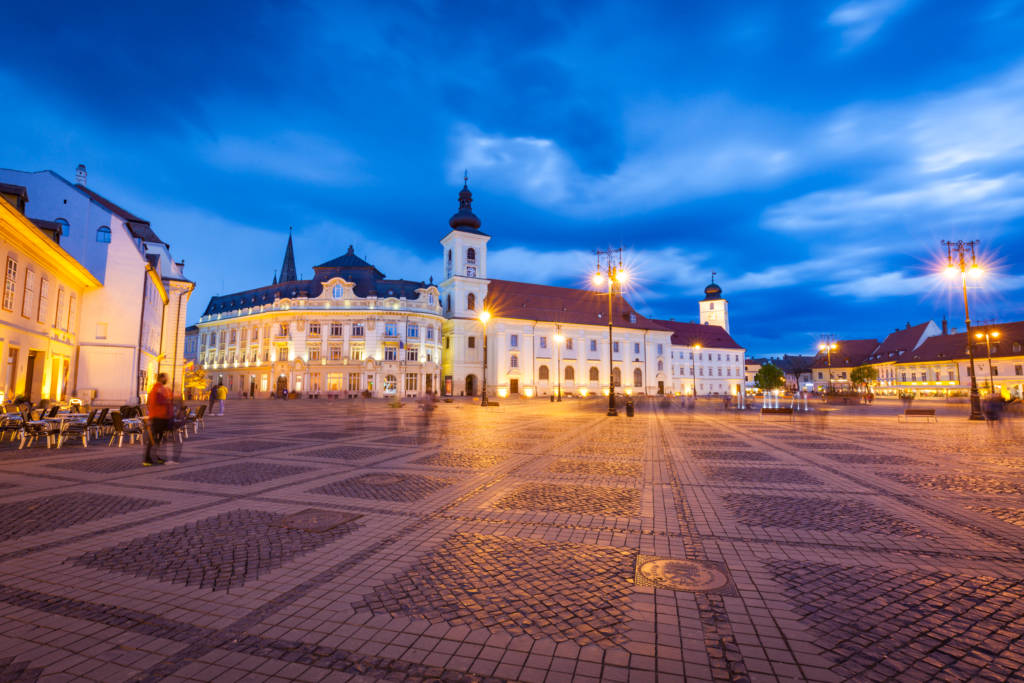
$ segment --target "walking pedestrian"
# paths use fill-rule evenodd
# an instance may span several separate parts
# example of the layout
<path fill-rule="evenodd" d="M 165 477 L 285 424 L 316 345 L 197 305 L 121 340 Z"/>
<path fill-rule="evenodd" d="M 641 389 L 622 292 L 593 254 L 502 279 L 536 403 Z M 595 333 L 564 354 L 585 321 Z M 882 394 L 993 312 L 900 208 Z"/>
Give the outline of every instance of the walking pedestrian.
<path fill-rule="evenodd" d="M 157 378 L 147 397 L 147 403 L 149 415 L 149 437 L 144 454 L 143 466 L 162 465 L 165 461 L 158 456 L 154 458 L 152 452 L 153 446 L 162 443 L 169 428 L 172 415 L 171 393 L 167 385 L 167 373 L 160 373 Z"/>
<path fill-rule="evenodd" d="M 219 383 L 216 388 L 216 396 L 219 406 L 218 416 L 224 416 L 225 402 L 228 396 L 228 388 L 222 384 L 224 383 Z"/>

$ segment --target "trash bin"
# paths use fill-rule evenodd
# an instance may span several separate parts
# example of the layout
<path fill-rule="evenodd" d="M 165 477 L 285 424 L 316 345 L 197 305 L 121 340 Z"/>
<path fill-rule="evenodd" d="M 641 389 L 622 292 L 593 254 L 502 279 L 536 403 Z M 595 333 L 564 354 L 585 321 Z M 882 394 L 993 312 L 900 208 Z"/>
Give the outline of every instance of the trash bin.
<path fill-rule="evenodd" d="M 553 394 L 549 396 L 550 402 L 555 402 L 555 398 Z"/>
<path fill-rule="evenodd" d="M 627 400 L 626 405 L 626 417 L 634 417 L 634 405 L 631 400 Z"/>

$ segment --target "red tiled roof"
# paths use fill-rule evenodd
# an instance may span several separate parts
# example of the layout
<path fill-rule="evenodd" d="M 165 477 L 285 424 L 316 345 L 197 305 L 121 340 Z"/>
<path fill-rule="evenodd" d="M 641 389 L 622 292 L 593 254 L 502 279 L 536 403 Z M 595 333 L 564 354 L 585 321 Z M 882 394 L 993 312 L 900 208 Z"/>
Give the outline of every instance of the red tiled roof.
<path fill-rule="evenodd" d="M 949 360 L 964 360 L 968 358 L 966 332 L 957 334 L 937 335 L 929 338 L 911 353 L 904 354 L 900 362 L 909 363 Z M 992 357 L 1024 356 L 1024 320 L 973 327 L 974 333 L 997 329 L 1000 333 L 999 339 L 992 342 Z M 980 341 L 975 338 L 974 358 L 979 359 L 986 357 L 988 352 L 984 338 Z"/>
<path fill-rule="evenodd" d="M 889 334 L 876 349 L 872 352 L 870 360 L 879 362 L 888 360 L 899 359 L 902 352 L 906 353 L 914 349 L 930 323 L 926 322 L 917 325 L 897 330 Z"/>
<path fill-rule="evenodd" d="M 572 324 L 608 325 L 608 294 L 594 291 L 492 279 L 489 286 L 485 306 L 494 317 Z M 662 326 L 636 312 L 622 296 L 615 296 L 612 317 L 615 327 L 654 330 L 664 330 Z"/>
<path fill-rule="evenodd" d="M 671 341 L 672 345 L 691 346 L 696 343 L 706 348 L 726 348 L 739 349 L 743 348 L 734 340 L 724 328 L 716 325 L 705 325 L 689 322 L 680 322 L 665 320 L 654 320 L 658 325 L 673 332 Z"/>
<path fill-rule="evenodd" d="M 861 339 L 859 340 L 840 340 L 836 342 L 838 348 L 831 352 L 831 367 L 854 367 L 864 364 L 875 349 L 879 346 L 879 341 L 872 339 Z M 828 366 L 827 353 L 820 352 L 815 356 L 814 368 L 824 368 Z"/>

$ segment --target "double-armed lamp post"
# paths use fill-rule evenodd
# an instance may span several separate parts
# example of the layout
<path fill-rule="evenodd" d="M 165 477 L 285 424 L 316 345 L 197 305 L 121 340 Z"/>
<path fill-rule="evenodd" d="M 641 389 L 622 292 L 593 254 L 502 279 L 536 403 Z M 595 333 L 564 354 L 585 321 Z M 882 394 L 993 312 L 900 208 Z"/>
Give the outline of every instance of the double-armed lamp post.
<path fill-rule="evenodd" d="M 489 405 L 487 397 L 487 371 L 488 353 L 487 330 L 487 324 L 491 316 L 490 311 L 484 310 L 479 314 L 479 319 L 483 326 L 483 368 L 481 386 L 481 406 L 486 407 Z"/>
<path fill-rule="evenodd" d="M 989 393 L 994 395 L 993 370 L 991 352 L 991 340 L 994 339 L 998 340 L 1000 333 L 998 330 L 985 330 L 987 331 L 975 333 L 975 337 L 978 339 L 985 339 L 986 343 L 988 364 L 989 368 Z"/>
<path fill-rule="evenodd" d="M 838 349 L 838 345 L 832 341 L 828 343 L 823 343 L 819 345 L 819 351 L 826 353 L 827 359 L 828 375 L 827 390 L 828 394 L 832 392 L 832 375 L 831 352 Z"/>
<path fill-rule="evenodd" d="M 984 271 L 977 262 L 975 249 L 979 240 L 965 241 L 949 241 L 943 240 L 942 244 L 947 248 L 947 263 L 945 271 L 948 278 L 955 278 L 958 272 L 961 278 L 962 290 L 965 312 L 966 334 L 970 368 L 970 420 L 983 420 L 975 370 L 973 337 L 969 312 L 967 280 L 969 276 L 975 278 L 980 277 Z M 971 265 L 966 264 L 969 256 Z"/>
<path fill-rule="evenodd" d="M 609 369 L 609 399 L 608 416 L 618 416 L 615 404 L 614 369 L 613 346 L 613 307 L 614 289 L 617 282 L 620 286 L 628 280 L 628 274 L 622 263 L 622 249 L 615 250 L 597 251 L 597 267 L 592 279 L 594 285 L 599 287 L 607 282 L 608 288 Z"/>

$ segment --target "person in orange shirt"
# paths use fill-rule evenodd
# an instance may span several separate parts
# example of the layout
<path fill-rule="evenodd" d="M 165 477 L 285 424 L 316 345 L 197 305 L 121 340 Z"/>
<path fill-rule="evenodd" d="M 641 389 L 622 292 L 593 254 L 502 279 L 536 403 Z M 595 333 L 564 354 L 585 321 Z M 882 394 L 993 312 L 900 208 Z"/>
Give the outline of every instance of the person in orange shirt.
<path fill-rule="evenodd" d="M 143 466 L 151 466 L 155 464 L 164 464 L 164 460 L 158 457 L 152 458 L 152 449 L 155 444 L 162 443 L 167 434 L 172 416 L 172 397 L 170 389 L 166 385 L 168 380 L 166 373 L 160 373 L 148 395 L 147 402 L 150 421 L 150 436 L 145 450 Z"/>

